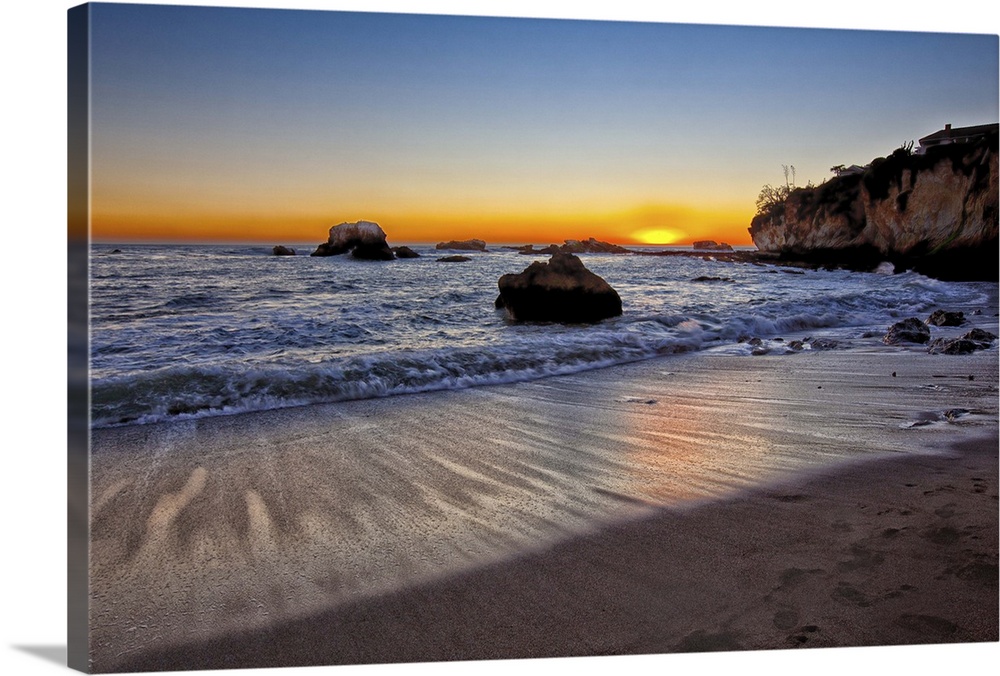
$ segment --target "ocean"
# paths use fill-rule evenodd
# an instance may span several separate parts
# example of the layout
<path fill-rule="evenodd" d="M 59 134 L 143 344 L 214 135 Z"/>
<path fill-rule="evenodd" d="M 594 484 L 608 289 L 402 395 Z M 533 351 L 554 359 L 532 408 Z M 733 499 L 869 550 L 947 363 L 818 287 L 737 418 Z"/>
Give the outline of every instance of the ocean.
<path fill-rule="evenodd" d="M 384 262 L 360 261 L 347 256 L 309 257 L 310 245 L 299 246 L 297 256 L 272 256 L 271 246 L 208 244 L 101 244 L 90 247 L 90 331 L 91 427 L 96 428 L 149 423 L 530 380 L 693 351 L 713 351 L 736 355 L 790 352 L 792 340 L 803 340 L 802 350 L 847 348 L 908 316 L 924 318 L 935 309 L 969 309 L 988 301 L 990 283 L 942 282 L 910 272 L 890 274 L 795 269 L 698 257 L 583 254 L 583 263 L 617 290 L 623 301 L 623 316 L 588 325 L 512 322 L 494 304 L 500 275 L 519 272 L 534 260 L 548 260 L 496 247 L 485 253 L 467 253 L 471 261 L 451 263 L 436 260 L 450 253 L 425 245 L 410 245 L 422 257 Z"/>

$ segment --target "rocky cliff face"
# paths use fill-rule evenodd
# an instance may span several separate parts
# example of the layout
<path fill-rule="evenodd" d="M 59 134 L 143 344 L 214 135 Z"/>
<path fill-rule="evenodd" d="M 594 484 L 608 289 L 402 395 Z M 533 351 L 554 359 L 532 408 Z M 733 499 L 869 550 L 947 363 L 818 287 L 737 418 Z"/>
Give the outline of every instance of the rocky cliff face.
<path fill-rule="evenodd" d="M 749 231 L 757 249 L 787 258 L 798 258 L 865 269 L 887 260 L 895 263 L 897 270 L 912 269 L 945 279 L 998 279 L 998 180 L 997 137 L 995 133 L 975 143 L 931 147 L 921 156 L 901 150 L 872 162 L 864 173 L 834 178 L 817 187 L 793 190 L 784 203 L 754 217 Z"/>

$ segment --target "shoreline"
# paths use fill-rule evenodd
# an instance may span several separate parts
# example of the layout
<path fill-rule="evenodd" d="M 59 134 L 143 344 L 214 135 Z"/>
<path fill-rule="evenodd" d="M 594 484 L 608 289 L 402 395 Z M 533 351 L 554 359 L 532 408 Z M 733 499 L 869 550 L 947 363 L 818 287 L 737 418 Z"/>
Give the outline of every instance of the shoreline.
<path fill-rule="evenodd" d="M 997 439 L 997 351 L 993 349 L 962 357 L 883 347 L 754 357 L 690 353 L 528 382 L 92 431 L 92 608 L 95 670 L 143 669 L 165 655 L 182 656 L 208 642 L 265 632 L 395 599 L 490 571 L 503 580 L 508 566 L 576 542 L 605 541 L 608 535 L 659 512 L 709 511 L 773 486 L 855 470 L 880 456 L 928 458 L 964 437 Z M 737 536 L 718 522 L 707 535 L 718 540 Z M 635 652 L 641 645 L 621 637 L 620 653 Z M 569 579 L 591 569 L 566 563 Z M 689 533 L 673 536 L 686 546 L 700 540 Z M 955 408 L 969 412 L 949 421 L 944 413 Z M 511 618 L 522 617 L 525 609 L 507 605 Z M 641 650 L 678 650 L 677 645 L 650 646 Z M 366 661 L 393 661 L 384 651 Z M 742 647 L 790 647 L 747 642 Z M 404 614 L 431 612 L 407 605 Z M 244 666 L 265 666 L 258 655 Z M 581 647 L 596 640 L 580 634 Z M 236 651 L 253 656 L 250 644 Z"/>

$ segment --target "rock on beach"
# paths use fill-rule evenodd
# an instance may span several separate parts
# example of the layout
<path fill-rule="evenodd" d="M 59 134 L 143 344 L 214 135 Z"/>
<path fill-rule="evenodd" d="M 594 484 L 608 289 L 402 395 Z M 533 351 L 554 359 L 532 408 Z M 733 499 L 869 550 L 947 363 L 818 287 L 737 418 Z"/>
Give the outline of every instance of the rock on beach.
<path fill-rule="evenodd" d="M 939 338 L 932 341 L 928 347 L 928 352 L 932 354 L 967 354 L 990 347 L 997 336 L 990 332 L 976 328 L 957 338 Z"/>

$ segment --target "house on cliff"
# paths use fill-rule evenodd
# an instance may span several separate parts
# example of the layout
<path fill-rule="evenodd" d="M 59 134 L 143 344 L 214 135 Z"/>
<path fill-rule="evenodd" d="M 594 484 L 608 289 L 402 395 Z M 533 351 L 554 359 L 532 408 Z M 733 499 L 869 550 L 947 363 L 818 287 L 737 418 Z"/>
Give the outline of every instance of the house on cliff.
<path fill-rule="evenodd" d="M 998 123 L 956 128 L 952 128 L 952 124 L 946 124 L 943 129 L 919 139 L 919 146 L 915 153 L 923 154 L 929 147 L 954 143 L 968 143 L 976 140 L 991 133 L 996 133 L 998 129 Z"/>

